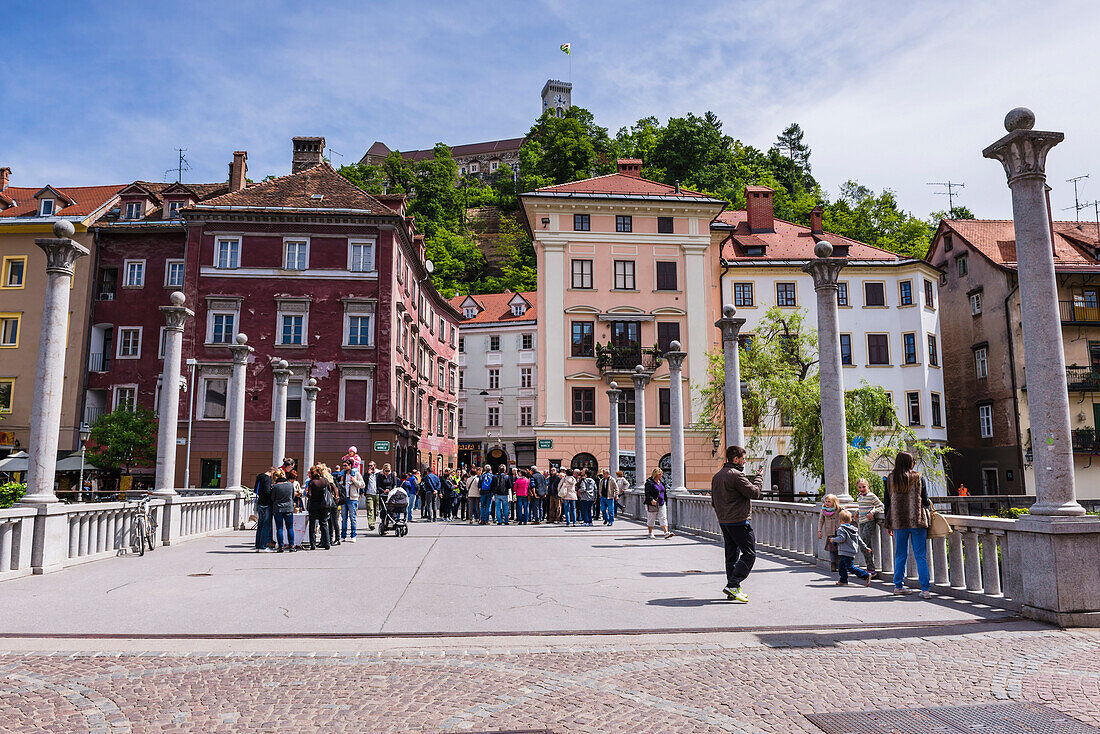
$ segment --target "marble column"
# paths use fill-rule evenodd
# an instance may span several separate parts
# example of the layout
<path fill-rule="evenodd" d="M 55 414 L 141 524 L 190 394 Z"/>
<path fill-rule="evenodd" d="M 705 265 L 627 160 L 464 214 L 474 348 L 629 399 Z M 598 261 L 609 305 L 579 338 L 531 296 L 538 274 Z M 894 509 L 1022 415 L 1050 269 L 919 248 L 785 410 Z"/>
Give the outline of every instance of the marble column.
<path fill-rule="evenodd" d="M 682 369 L 683 363 L 687 356 L 678 341 L 672 341 L 668 352 L 663 355 L 669 364 L 670 386 L 670 442 L 671 464 L 670 491 L 676 493 L 686 493 L 684 449 L 684 411 Z"/>
<path fill-rule="evenodd" d="M 69 301 L 76 260 L 89 254 L 88 250 L 71 239 L 76 230 L 71 222 L 62 219 L 53 225 L 54 238 L 37 238 L 34 243 L 44 251 L 47 259 L 43 314 L 31 415 L 30 419 L 29 456 L 26 493 L 19 503 L 27 505 L 43 505 L 58 502 L 54 488 L 63 394 Z"/>
<path fill-rule="evenodd" d="M 545 355 L 544 364 L 539 365 L 540 389 L 545 391 L 545 413 L 543 426 L 568 427 L 565 371 L 568 343 L 564 297 L 567 287 L 566 259 L 565 255 L 567 239 L 543 235 L 535 240 L 542 245 L 543 253 L 540 276 L 544 281 L 542 288 L 544 295 L 539 301 L 539 324 L 545 324 L 545 349 L 540 348 L 540 352 Z"/>
<path fill-rule="evenodd" d="M 1045 194 L 1045 163 L 1048 152 L 1064 138 L 1063 132 L 1033 131 L 1034 113 L 1024 108 L 1015 108 L 1005 119 L 1006 135 L 983 151 L 984 157 L 996 159 L 1003 164 L 1012 196 L 1015 244 L 1018 266 L 1021 312 L 1035 482 L 1037 501 L 1029 510 L 1034 515 L 1080 516 L 1085 510 L 1076 500 L 1068 391 L 1049 214 Z"/>
<path fill-rule="evenodd" d="M 743 318 L 735 318 L 736 310 L 733 304 L 725 304 L 722 309 L 723 316 L 714 325 L 721 330 L 724 361 L 724 405 L 725 447 L 735 445 L 744 447 L 743 407 L 740 385 L 739 346 L 738 338 L 740 330 L 747 320 Z"/>
<path fill-rule="evenodd" d="M 314 465 L 315 453 L 316 421 L 316 401 L 320 389 L 315 378 L 310 378 L 303 388 L 306 403 L 305 418 L 305 433 L 302 464 L 299 472 L 299 476 L 308 476 L 309 468 Z"/>
<path fill-rule="evenodd" d="M 284 360 L 278 360 L 273 367 L 275 380 L 274 418 L 272 465 L 278 467 L 286 456 L 285 452 L 286 448 L 287 398 L 289 379 L 291 374 L 288 362 Z"/>
<path fill-rule="evenodd" d="M 179 415 L 179 403 L 184 324 L 188 319 L 194 316 L 194 312 L 184 306 L 185 296 L 181 291 L 175 291 L 170 296 L 171 305 L 159 307 L 166 320 L 163 369 L 160 389 L 157 474 L 152 495 L 169 496 L 178 494 L 174 489 Z"/>
<path fill-rule="evenodd" d="M 242 486 L 243 456 L 245 420 L 247 364 L 254 349 L 247 344 L 247 336 L 239 332 L 235 338 L 235 343 L 229 346 L 233 361 L 233 365 L 229 387 L 229 435 L 227 469 L 227 488 L 236 489 Z"/>
<path fill-rule="evenodd" d="M 650 376 L 641 365 L 637 365 L 632 376 L 635 393 L 635 479 L 634 486 L 638 489 L 643 489 L 647 478 L 646 461 L 645 389 L 650 380 Z"/>
<path fill-rule="evenodd" d="M 618 410 L 622 393 L 616 382 L 612 380 L 607 391 L 610 409 L 609 422 L 609 469 L 613 478 L 619 470 L 619 433 Z"/>
<path fill-rule="evenodd" d="M 839 328 L 837 298 L 838 288 L 837 279 L 847 260 L 832 257 L 833 247 L 826 241 L 820 240 L 814 248 L 816 258 L 801 268 L 813 277 L 817 300 L 819 355 L 819 373 L 825 494 L 835 494 L 842 505 L 854 502 L 848 488 L 847 434 L 844 390 L 839 342 Z"/>

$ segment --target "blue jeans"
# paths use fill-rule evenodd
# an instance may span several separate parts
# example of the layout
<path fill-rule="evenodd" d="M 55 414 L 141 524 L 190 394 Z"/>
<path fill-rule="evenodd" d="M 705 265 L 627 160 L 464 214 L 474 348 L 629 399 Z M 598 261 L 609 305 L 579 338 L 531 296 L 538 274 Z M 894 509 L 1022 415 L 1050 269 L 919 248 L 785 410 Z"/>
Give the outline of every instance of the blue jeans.
<path fill-rule="evenodd" d="M 839 556 L 838 564 L 839 580 L 842 583 L 848 583 L 848 574 L 850 573 L 861 579 L 865 579 L 869 576 L 868 572 L 854 565 L 854 557 L 844 556 Z"/>
<path fill-rule="evenodd" d="M 345 539 L 348 534 L 349 515 L 350 519 L 351 530 L 350 537 L 355 538 L 357 529 L 357 518 L 358 500 L 348 500 L 341 508 L 341 539 Z"/>
<path fill-rule="evenodd" d="M 576 510 L 576 500 L 563 500 L 563 520 L 567 523 L 565 524 L 575 525 L 577 521 Z"/>
<path fill-rule="evenodd" d="M 526 496 L 521 497 L 517 497 L 516 504 L 516 516 L 517 522 L 525 523 L 529 521 L 530 517 L 530 499 Z"/>
<path fill-rule="evenodd" d="M 604 520 L 609 525 L 613 525 L 614 517 L 614 500 L 606 498 L 600 498 L 599 502 L 600 506 L 601 514 Z"/>
<path fill-rule="evenodd" d="M 286 513 L 279 512 L 274 513 L 275 529 L 275 538 L 280 549 L 284 546 L 283 539 L 283 529 L 285 528 L 287 541 L 286 545 L 291 548 L 295 545 L 293 513 Z"/>
<path fill-rule="evenodd" d="M 510 504 L 507 495 L 493 495 L 494 510 L 494 514 L 497 524 L 503 524 L 508 522 L 510 511 Z"/>
<path fill-rule="evenodd" d="M 480 494 L 480 520 L 481 524 L 487 524 L 489 521 L 492 505 L 494 495 Z"/>
<path fill-rule="evenodd" d="M 544 498 L 541 498 L 536 495 L 529 497 L 532 522 L 541 522 L 544 518 Z"/>
<path fill-rule="evenodd" d="M 585 525 L 592 525 L 592 516 L 593 500 L 579 500 L 580 521 Z"/>
<path fill-rule="evenodd" d="M 267 547 L 267 545 L 272 539 L 272 531 L 273 509 L 272 505 L 256 505 L 257 522 L 256 531 L 255 548 L 259 550 Z"/>
<path fill-rule="evenodd" d="M 923 591 L 928 591 L 930 587 L 930 582 L 927 558 L 927 528 L 903 528 L 894 530 L 895 551 L 894 568 L 894 584 L 896 588 L 903 588 L 910 544 L 911 546 L 917 567 L 920 586 Z"/>

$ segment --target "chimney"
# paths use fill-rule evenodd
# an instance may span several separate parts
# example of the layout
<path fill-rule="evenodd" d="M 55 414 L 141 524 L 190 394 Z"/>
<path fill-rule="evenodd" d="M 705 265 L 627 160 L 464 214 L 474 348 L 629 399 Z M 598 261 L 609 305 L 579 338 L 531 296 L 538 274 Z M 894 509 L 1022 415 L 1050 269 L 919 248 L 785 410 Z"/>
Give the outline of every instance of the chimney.
<path fill-rule="evenodd" d="M 11 172 L 10 167 L 0 167 L 0 192 L 6 189 L 8 185 Z"/>
<path fill-rule="evenodd" d="M 1057 249 L 1054 243 L 1054 237 L 1055 237 L 1050 199 L 1050 192 L 1052 189 L 1048 184 L 1044 184 L 1044 190 L 1045 200 L 1048 217 L 1048 223 L 1051 240 L 1052 254 L 1057 259 L 1058 255 Z"/>
<path fill-rule="evenodd" d="M 746 186 L 745 190 L 747 217 L 748 225 L 751 232 L 774 232 L 773 190 L 764 186 Z"/>
<path fill-rule="evenodd" d="M 233 160 L 229 167 L 229 190 L 231 193 L 243 190 L 246 185 L 247 161 L 247 151 L 235 151 L 233 155 Z"/>
<path fill-rule="evenodd" d="M 291 139 L 293 144 L 292 167 L 292 174 L 321 163 L 325 146 L 325 137 L 295 137 Z"/>
<path fill-rule="evenodd" d="M 823 234 L 823 227 L 822 223 L 823 211 L 822 207 L 818 205 L 810 212 L 811 226 L 811 234 Z"/>
<path fill-rule="evenodd" d="M 640 169 L 643 161 L 639 159 L 617 159 L 617 167 L 618 173 L 629 176 L 640 178 Z"/>

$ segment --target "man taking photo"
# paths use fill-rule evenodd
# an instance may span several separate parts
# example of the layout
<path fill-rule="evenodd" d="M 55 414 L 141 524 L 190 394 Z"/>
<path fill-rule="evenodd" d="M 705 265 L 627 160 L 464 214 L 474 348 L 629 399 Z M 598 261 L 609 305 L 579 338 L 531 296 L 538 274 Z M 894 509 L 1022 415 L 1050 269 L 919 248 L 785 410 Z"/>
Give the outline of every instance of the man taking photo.
<path fill-rule="evenodd" d="M 727 583 L 723 591 L 730 600 L 739 603 L 748 603 L 747 595 L 741 590 L 741 585 L 752 570 L 756 557 L 754 535 L 750 524 L 751 514 L 751 500 L 762 497 L 763 467 L 759 468 L 751 480 L 744 472 L 746 453 L 744 448 L 732 444 L 726 450 L 726 463 L 712 478 L 711 501 L 721 529 L 724 543 Z"/>

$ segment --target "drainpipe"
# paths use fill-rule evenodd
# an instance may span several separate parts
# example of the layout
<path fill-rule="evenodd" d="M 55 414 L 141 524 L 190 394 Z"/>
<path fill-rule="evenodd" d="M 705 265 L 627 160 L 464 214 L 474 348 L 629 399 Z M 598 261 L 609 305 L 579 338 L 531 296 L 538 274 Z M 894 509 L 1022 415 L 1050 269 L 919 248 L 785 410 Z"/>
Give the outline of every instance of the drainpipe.
<path fill-rule="evenodd" d="M 1019 276 L 1017 272 L 1017 280 L 1015 285 L 1004 300 L 1004 308 L 1008 340 L 1007 338 L 1011 366 L 1010 370 L 1014 421 L 1016 433 L 1018 438 L 1017 445 L 1020 479 L 1023 489 L 1022 493 L 1026 495 L 1026 484 L 1024 472 L 1025 465 L 1023 443 L 1021 432 L 1016 375 L 1016 366 L 1014 354 L 1013 334 L 1010 307 L 1010 301 L 1019 288 Z"/>

